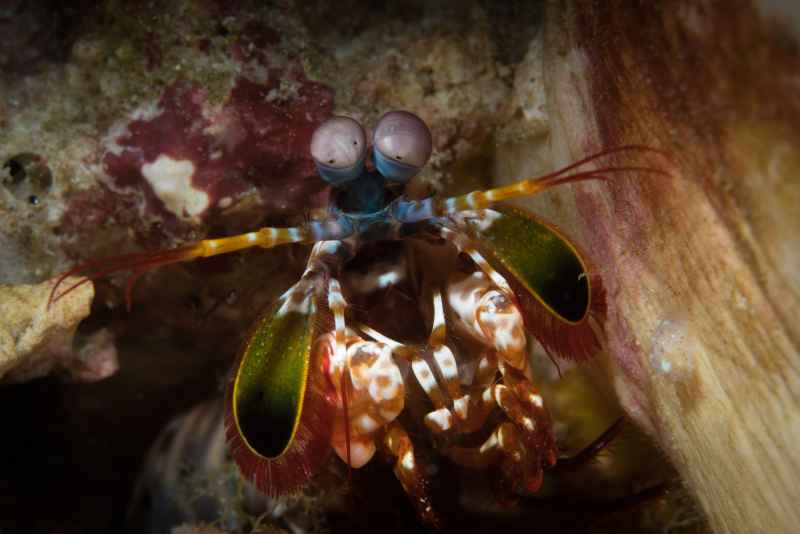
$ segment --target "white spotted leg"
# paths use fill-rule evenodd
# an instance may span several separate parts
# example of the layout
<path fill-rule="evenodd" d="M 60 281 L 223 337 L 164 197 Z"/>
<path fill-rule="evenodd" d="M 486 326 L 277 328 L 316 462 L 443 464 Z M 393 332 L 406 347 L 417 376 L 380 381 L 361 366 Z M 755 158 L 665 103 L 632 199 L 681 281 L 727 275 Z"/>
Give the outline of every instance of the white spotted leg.
<path fill-rule="evenodd" d="M 351 468 L 355 463 L 358 467 L 369 460 L 375 452 L 374 442 L 368 438 L 355 441 L 351 435 L 348 394 L 351 384 L 351 378 L 346 356 L 347 347 L 346 345 L 345 302 L 338 279 L 330 278 L 328 289 L 328 306 L 334 318 L 333 345 L 329 361 L 329 374 L 336 389 L 339 402 L 338 406 L 342 412 L 342 417 L 335 417 L 332 444 L 337 453 Z M 356 447 L 357 458 L 355 462 L 353 456 L 353 447 Z"/>
<path fill-rule="evenodd" d="M 468 418 L 469 398 L 462 394 L 458 366 L 452 350 L 445 344 L 446 336 L 446 325 L 442 295 L 440 290 L 436 289 L 433 294 L 434 314 L 431 334 L 429 338 L 427 350 L 432 357 L 439 380 L 446 395 L 446 403 L 425 416 L 425 425 L 434 432 L 439 433 L 449 430 L 454 423 L 458 424 Z"/>
<path fill-rule="evenodd" d="M 542 483 L 543 469 L 554 465 L 556 452 L 550 416 L 539 393 L 531 381 L 522 316 L 513 301 L 503 289 L 508 284 L 477 252 L 462 241 L 456 245 L 472 258 L 481 270 L 470 273 L 454 273 L 448 281 L 447 299 L 456 330 L 483 344 L 488 349 L 479 362 L 473 387 L 484 387 L 479 394 L 471 393 L 470 404 L 471 416 L 463 427 L 466 433 L 479 429 L 495 406 L 502 410 L 509 421 L 500 424 L 480 447 L 466 447 L 454 446 L 447 449 L 446 454 L 458 464 L 474 468 L 485 468 L 500 463 L 506 490 L 511 493 L 536 492 Z M 499 369 L 503 383 L 492 383 Z"/>
<path fill-rule="evenodd" d="M 474 338 L 497 351 L 508 364 L 518 369 L 525 369 L 527 365 L 526 337 L 522 316 L 515 303 L 516 298 L 508 281 L 495 269 L 488 262 L 472 244 L 468 236 L 443 226 L 437 228 L 440 236 L 455 245 L 459 252 L 469 257 L 479 269 L 468 276 L 457 274 L 448 281 L 448 304 L 457 316 L 458 323 Z"/>
<path fill-rule="evenodd" d="M 434 309 L 433 325 L 427 346 L 423 348 L 402 344 L 385 336 L 366 325 L 358 325 L 358 328 L 384 346 L 390 348 L 392 354 L 409 362 L 415 378 L 434 406 L 434 410 L 427 414 L 424 421 L 427 427 L 435 433 L 442 433 L 452 429 L 467 417 L 469 398 L 461 394 L 457 361 L 446 343 L 446 330 L 442 291 L 436 290 L 433 295 Z M 438 520 L 434 514 L 426 488 L 425 480 L 414 452 L 413 445 L 406 431 L 397 421 L 392 421 L 386 429 L 383 442 L 386 453 L 395 460 L 395 474 L 417 509 L 421 517 L 427 522 L 435 525 Z"/>
<path fill-rule="evenodd" d="M 483 420 L 492 406 L 498 406 L 509 420 L 499 424 L 492 434 L 478 447 L 450 446 L 444 452 L 451 460 L 462 466 L 473 469 L 487 469 L 495 465 L 500 465 L 505 492 L 510 495 L 523 492 L 534 493 L 540 488 L 543 480 L 543 468 L 552 466 L 555 462 L 555 449 L 549 415 L 543 406 L 533 408 L 518 397 L 519 393 L 502 383 L 485 388 L 481 397 Z"/>
<path fill-rule="evenodd" d="M 414 453 L 413 443 L 405 430 L 396 420 L 388 426 L 383 440 L 383 444 L 386 454 L 395 459 L 394 471 L 404 490 L 414 505 L 423 521 L 437 528 L 440 520 L 436 515 L 429 497 L 424 476 Z"/>
<path fill-rule="evenodd" d="M 381 442 L 385 453 L 394 460 L 394 472 L 421 518 L 435 528 L 439 522 L 430 500 L 420 465 L 415 455 L 413 444 L 406 431 L 396 419 L 404 406 L 405 389 L 401 373 L 392 356 L 409 348 L 364 325 L 358 325 L 360 329 L 372 337 L 374 341 L 364 340 L 351 332 L 346 341 L 348 348 L 347 353 L 353 386 L 350 398 L 349 418 L 351 423 L 350 439 L 353 444 L 350 465 L 357 468 L 364 464 L 374 453 L 376 435 L 383 429 Z M 345 461 L 343 442 L 347 437 L 335 424 L 334 437 L 332 443 L 337 454 Z M 431 370 L 423 360 L 417 358 L 419 372 L 426 377 L 433 377 Z M 435 397 L 441 402 L 440 394 Z M 422 363 L 428 374 L 423 371 Z"/>
<path fill-rule="evenodd" d="M 445 343 L 446 334 L 445 317 L 441 291 L 437 290 L 433 293 L 434 315 L 431 333 L 426 348 L 402 344 L 389 338 L 365 325 L 358 325 L 360 329 L 371 337 L 391 347 L 394 355 L 409 362 L 415 378 L 422 389 L 431 401 L 434 409 L 426 415 L 424 422 L 433 433 L 442 433 L 450 430 L 460 422 L 467 418 L 469 399 L 461 393 L 458 365 L 452 351 Z"/>

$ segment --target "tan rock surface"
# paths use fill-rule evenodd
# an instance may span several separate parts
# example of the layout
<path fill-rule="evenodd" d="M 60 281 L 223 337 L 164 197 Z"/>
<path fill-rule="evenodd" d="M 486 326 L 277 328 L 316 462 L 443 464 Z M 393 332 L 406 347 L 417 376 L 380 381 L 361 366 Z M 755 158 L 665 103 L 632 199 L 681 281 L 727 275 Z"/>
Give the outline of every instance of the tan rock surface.
<path fill-rule="evenodd" d="M 715 532 L 793 532 L 800 523 L 797 442 L 800 437 L 800 330 L 797 319 L 800 308 L 800 209 L 800 104 L 795 87 L 800 61 L 797 45 L 745 1 L 723 6 L 706 2 L 648 4 L 572 2 L 569 6 L 552 3 L 546 22 L 544 60 L 551 126 L 550 147 L 557 167 L 603 148 L 628 144 L 644 144 L 668 151 L 672 165 L 646 159 L 617 159 L 615 163 L 646 164 L 667 169 L 674 177 L 665 179 L 636 175 L 558 192 L 540 207 L 555 214 L 584 243 L 601 269 L 609 292 L 609 319 L 605 327 L 616 388 L 628 413 L 657 440 L 702 506 Z"/>
<path fill-rule="evenodd" d="M 72 342 L 78 323 L 89 314 L 94 291 L 91 283 L 85 284 L 48 307 L 48 301 L 54 280 L 49 280 L 42 283 L 33 285 L 0 285 L 0 317 L 4 318 L 0 324 L 0 377 L 13 381 L 23 381 L 43 376 L 55 367 L 59 361 L 71 358 L 73 354 Z M 78 281 L 78 278 L 70 278 L 64 281 L 66 288 Z"/>

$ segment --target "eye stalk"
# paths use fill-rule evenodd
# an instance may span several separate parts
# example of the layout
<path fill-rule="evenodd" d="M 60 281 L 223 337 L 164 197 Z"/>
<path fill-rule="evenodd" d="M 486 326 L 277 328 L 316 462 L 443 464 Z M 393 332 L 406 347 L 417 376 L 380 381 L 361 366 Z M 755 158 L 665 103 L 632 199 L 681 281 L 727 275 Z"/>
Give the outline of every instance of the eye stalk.
<path fill-rule="evenodd" d="M 388 180 L 405 183 L 419 173 L 430 157 L 432 150 L 432 137 L 429 129 L 423 120 L 414 114 L 406 111 L 391 111 L 382 116 L 376 127 L 373 138 L 375 164 L 379 172 Z"/>
<path fill-rule="evenodd" d="M 352 118 L 341 116 L 333 116 L 320 125 L 315 131 L 311 140 L 310 151 L 321 177 L 327 182 L 335 186 L 348 182 L 358 177 L 363 171 L 365 157 L 367 150 L 366 135 L 361 125 Z"/>

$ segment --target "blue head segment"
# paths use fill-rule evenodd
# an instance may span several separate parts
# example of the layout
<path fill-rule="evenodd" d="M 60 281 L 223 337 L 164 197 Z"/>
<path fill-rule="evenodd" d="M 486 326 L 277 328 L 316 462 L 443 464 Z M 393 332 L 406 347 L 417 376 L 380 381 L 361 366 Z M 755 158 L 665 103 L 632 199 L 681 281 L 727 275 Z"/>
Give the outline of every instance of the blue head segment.
<path fill-rule="evenodd" d="M 310 151 L 321 177 L 330 184 L 336 186 L 346 183 L 362 175 L 367 148 L 366 137 L 363 127 L 356 121 L 348 117 L 340 116 L 333 116 L 318 127 L 315 131 L 311 140 Z"/>
<path fill-rule="evenodd" d="M 382 116 L 375 129 L 373 137 L 374 153 L 374 159 L 377 170 L 389 181 L 405 183 L 418 174 L 427 162 L 432 152 L 432 138 L 431 133 L 424 121 L 414 114 L 406 111 L 391 111 Z"/>

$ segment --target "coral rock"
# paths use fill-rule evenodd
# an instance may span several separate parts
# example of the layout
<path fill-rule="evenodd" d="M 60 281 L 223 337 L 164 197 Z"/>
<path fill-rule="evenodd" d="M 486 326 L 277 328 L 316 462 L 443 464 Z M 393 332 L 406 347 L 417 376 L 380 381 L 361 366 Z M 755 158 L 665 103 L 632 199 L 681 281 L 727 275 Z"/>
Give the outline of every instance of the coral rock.
<path fill-rule="evenodd" d="M 0 317 L 4 317 L 0 329 L 0 377 L 16 382 L 30 380 L 47 374 L 75 357 L 72 347 L 72 342 L 78 323 L 89 314 L 91 301 L 94 295 L 92 284 L 85 284 L 48 307 L 48 301 L 53 284 L 51 280 L 37 285 L 0 285 Z M 68 286 L 79 280 L 71 278 L 65 281 Z"/>

